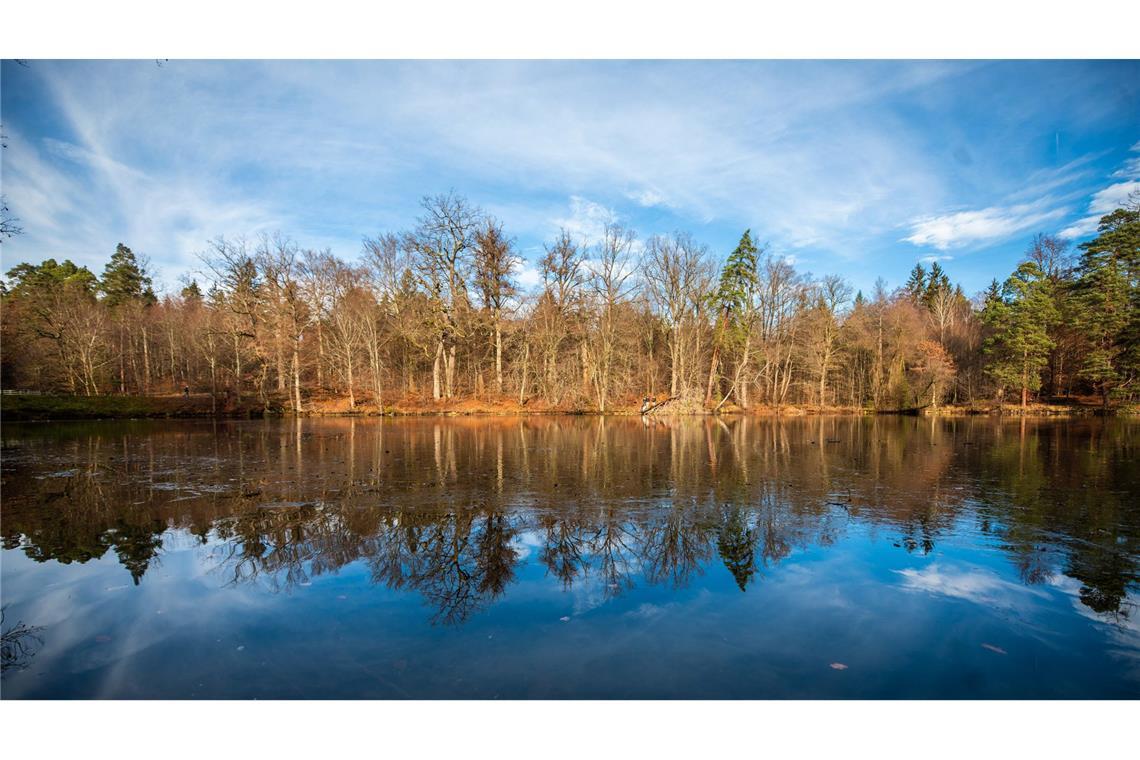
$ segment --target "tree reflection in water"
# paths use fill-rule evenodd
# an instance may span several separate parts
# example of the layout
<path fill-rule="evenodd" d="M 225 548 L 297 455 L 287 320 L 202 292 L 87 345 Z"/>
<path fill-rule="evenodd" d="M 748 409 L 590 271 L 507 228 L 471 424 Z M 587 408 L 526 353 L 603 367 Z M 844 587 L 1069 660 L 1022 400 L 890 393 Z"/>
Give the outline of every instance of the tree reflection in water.
<path fill-rule="evenodd" d="M 509 590 L 523 562 L 536 561 L 567 590 L 590 579 L 611 597 L 642 583 L 682 588 L 719 562 L 743 592 L 796 549 L 831 546 L 851 529 L 869 527 L 908 552 L 931 553 L 942 538 L 964 532 L 998 542 L 1026 584 L 1040 584 L 1062 573 L 1080 582 L 1080 601 L 1097 614 L 1129 615 L 1128 588 L 1136 586 L 1140 528 L 1140 475 L 1134 466 L 1139 426 L 1125 421 L 1083 420 L 1069 422 L 869 418 L 641 420 L 549 417 L 543 418 L 371 421 L 353 419 L 156 425 L 104 423 L 4 429 L 3 544 L 38 561 L 87 562 L 113 551 L 137 584 L 159 559 L 166 539 L 177 531 L 195 537 L 222 584 L 259 584 L 281 592 L 361 561 L 377 584 L 422 595 L 436 623 L 459 624 Z"/>
<path fill-rule="evenodd" d="M 7 611 L 5 606 L 0 611 L 0 673 L 26 669 L 43 643 L 41 635 L 43 628 L 38 626 L 30 626 L 20 621 L 11 626 L 6 623 Z"/>

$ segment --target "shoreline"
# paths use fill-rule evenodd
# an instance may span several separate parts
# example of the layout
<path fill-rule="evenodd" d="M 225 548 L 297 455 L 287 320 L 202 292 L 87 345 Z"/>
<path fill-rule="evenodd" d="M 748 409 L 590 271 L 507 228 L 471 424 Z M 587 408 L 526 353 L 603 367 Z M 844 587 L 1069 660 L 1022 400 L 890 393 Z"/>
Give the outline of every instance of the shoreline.
<path fill-rule="evenodd" d="M 313 400 L 301 417 L 352 417 L 356 418 L 403 417 L 519 417 L 560 415 L 579 416 L 621 416 L 672 419 L 684 417 L 741 417 L 894 416 L 949 417 L 1080 418 L 1106 416 L 1100 406 L 1072 401 L 1065 403 L 1033 403 L 1023 412 L 1020 406 L 1005 405 L 999 412 L 997 405 L 947 405 L 934 409 L 879 410 L 849 407 L 808 408 L 792 406 L 778 407 L 758 406 L 749 408 L 727 407 L 716 414 L 702 410 L 664 410 L 642 415 L 638 406 L 621 406 L 603 413 L 592 409 L 535 405 L 465 399 L 438 403 L 419 400 L 405 400 L 379 410 L 371 404 L 360 404 L 353 410 L 342 397 Z M 71 396 L 4 394 L 0 399 L 0 422 L 62 421 L 148 419 L 239 419 L 296 417 L 292 411 L 283 407 L 249 403 L 239 405 L 232 403 L 216 409 L 206 393 L 195 396 Z M 1107 416 L 1137 416 L 1136 406 L 1120 405 L 1109 408 Z"/>

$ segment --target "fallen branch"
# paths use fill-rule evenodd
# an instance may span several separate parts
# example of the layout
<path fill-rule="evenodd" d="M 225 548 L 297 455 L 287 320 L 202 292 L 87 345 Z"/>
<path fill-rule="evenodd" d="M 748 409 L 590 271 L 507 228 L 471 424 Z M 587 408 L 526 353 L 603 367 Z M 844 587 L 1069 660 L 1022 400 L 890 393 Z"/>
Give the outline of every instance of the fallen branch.
<path fill-rule="evenodd" d="M 653 404 L 646 405 L 644 402 L 641 409 L 641 415 L 646 415 L 667 404 L 680 398 L 680 396 L 672 396 L 664 400 Z"/>

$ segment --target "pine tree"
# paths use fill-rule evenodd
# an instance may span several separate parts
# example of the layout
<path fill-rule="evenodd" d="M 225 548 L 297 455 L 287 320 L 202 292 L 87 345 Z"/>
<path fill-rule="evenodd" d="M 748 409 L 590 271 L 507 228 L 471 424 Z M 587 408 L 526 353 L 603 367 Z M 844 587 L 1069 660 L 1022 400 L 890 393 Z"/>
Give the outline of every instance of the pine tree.
<path fill-rule="evenodd" d="M 1099 235 L 1093 240 L 1083 244 L 1079 278 L 1074 290 L 1075 318 L 1079 330 L 1088 344 L 1079 374 L 1099 390 L 1105 409 L 1112 393 L 1128 386 L 1140 375 L 1140 208 L 1117 209 L 1102 218 L 1098 227 Z"/>
<path fill-rule="evenodd" d="M 718 286 L 709 299 L 710 309 L 719 315 L 714 342 L 705 403 L 711 403 L 720 353 L 722 347 L 736 342 L 741 336 L 741 331 L 744 326 L 739 316 L 750 300 L 758 281 L 758 251 L 750 235 L 750 230 L 746 230 L 734 251 L 729 255 L 723 268 Z"/>
<path fill-rule="evenodd" d="M 203 302 L 203 295 L 195 279 L 191 281 L 189 284 L 182 288 L 180 294 L 182 298 L 188 302 L 199 303 Z"/>
<path fill-rule="evenodd" d="M 17 265 L 7 272 L 6 277 L 11 283 L 9 295 L 21 295 L 36 291 L 47 292 L 61 286 L 72 286 L 88 294 L 94 294 L 97 288 L 98 280 L 92 272 L 85 267 L 79 267 L 68 259 L 58 264 L 55 259 L 48 259 L 38 265 L 23 263 Z"/>
<path fill-rule="evenodd" d="M 726 567 L 732 575 L 741 591 L 745 591 L 756 572 L 756 563 L 755 552 L 756 538 L 755 531 L 749 526 L 746 515 L 740 509 L 732 509 L 726 516 L 716 538 L 718 552 Z"/>
<path fill-rule="evenodd" d="M 157 300 L 153 290 L 151 279 L 140 265 L 135 255 L 128 246 L 119 243 L 104 271 L 100 287 L 104 295 L 104 303 L 112 308 L 128 302 L 136 301 L 146 305 L 154 304 Z"/>
<path fill-rule="evenodd" d="M 1001 288 L 1000 294 L 994 292 L 995 282 L 988 294 L 981 318 L 991 332 L 984 344 L 984 350 L 991 359 L 987 371 L 997 384 L 1000 394 L 1010 387 L 1019 389 L 1022 409 L 1027 406 L 1029 391 L 1037 391 L 1041 385 L 1041 371 L 1046 366 L 1053 343 L 1048 330 L 1058 318 L 1050 281 L 1035 262 L 1022 262 Z"/>
<path fill-rule="evenodd" d="M 927 278 L 925 287 L 921 292 L 921 301 L 924 306 L 930 309 L 932 305 L 936 300 L 941 292 L 949 292 L 952 288 L 950 280 L 938 263 L 934 262 Z"/>
<path fill-rule="evenodd" d="M 911 272 L 908 280 L 904 287 L 904 289 L 910 299 L 916 303 L 922 298 L 925 293 L 926 287 L 926 272 L 921 263 L 917 263 Z"/>

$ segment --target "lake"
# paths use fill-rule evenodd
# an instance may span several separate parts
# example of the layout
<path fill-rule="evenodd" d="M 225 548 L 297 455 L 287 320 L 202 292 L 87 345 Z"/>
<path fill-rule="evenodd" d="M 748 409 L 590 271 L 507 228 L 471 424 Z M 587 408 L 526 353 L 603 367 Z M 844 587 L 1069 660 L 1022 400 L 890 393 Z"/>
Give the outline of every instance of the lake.
<path fill-rule="evenodd" d="M 868 417 L 658 419 L 538 416 L 525 418 L 291 419 L 236 421 L 148 421 L 4 425 L 0 519 L 5 640 L 3 698 L 1140 698 L 1140 422 L 1121 419 L 1023 420 Z"/>

